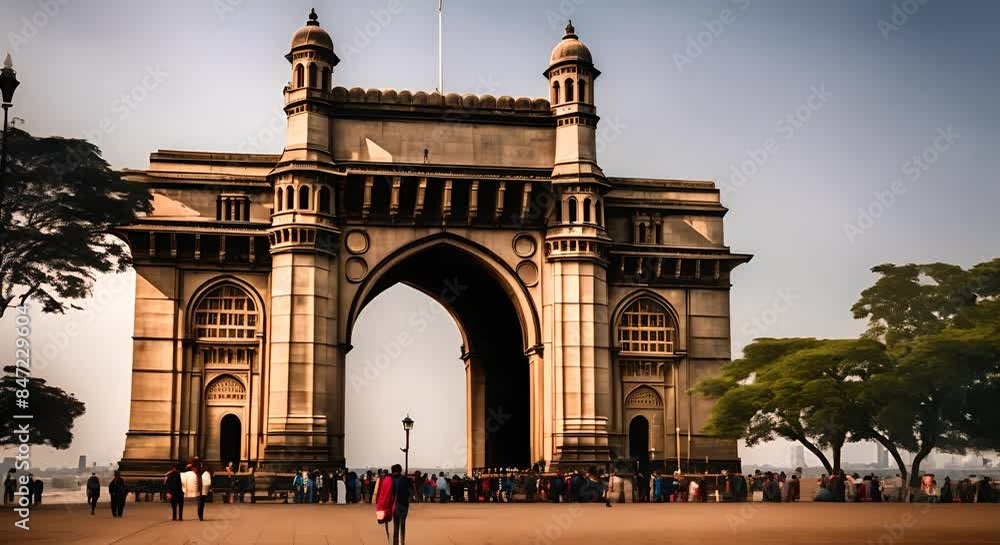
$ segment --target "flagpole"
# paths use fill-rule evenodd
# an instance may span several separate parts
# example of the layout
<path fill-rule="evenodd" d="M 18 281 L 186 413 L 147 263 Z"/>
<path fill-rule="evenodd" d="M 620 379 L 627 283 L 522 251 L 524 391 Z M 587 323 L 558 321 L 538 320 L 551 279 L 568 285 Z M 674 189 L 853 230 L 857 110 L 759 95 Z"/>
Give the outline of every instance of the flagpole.
<path fill-rule="evenodd" d="M 439 25 L 438 42 L 438 70 L 439 74 L 438 83 L 438 90 L 440 94 L 444 95 L 443 80 L 443 0 L 439 0 L 438 5 L 438 21 Z"/>

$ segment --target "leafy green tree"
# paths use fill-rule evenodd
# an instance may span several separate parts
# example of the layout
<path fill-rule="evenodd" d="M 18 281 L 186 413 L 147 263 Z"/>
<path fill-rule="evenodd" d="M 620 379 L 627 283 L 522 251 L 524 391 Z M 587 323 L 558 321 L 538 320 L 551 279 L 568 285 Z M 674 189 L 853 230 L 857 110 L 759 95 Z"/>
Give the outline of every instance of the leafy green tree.
<path fill-rule="evenodd" d="M 1000 291 L 1000 258 L 967 269 L 940 263 L 921 265 L 880 265 L 872 270 L 881 276 L 872 287 L 864 291 L 852 309 L 855 317 L 869 319 L 868 337 L 884 340 L 894 361 L 892 368 L 871 377 L 865 396 L 878 407 L 870 423 L 872 437 L 887 447 L 905 476 L 908 472 L 911 485 L 916 486 L 921 464 L 933 449 L 962 454 L 967 449 L 1000 449 L 996 427 L 998 419 L 995 396 L 1000 389 L 1000 305 L 996 297 Z M 915 453 L 912 465 L 906 468 L 896 446 Z"/>
<path fill-rule="evenodd" d="M 20 426 L 27 423 L 29 429 L 28 444 L 52 446 L 57 449 L 65 449 L 70 446 L 73 436 L 72 431 L 75 419 L 84 414 L 85 405 L 70 394 L 59 388 L 47 385 L 45 380 L 34 377 L 30 378 L 17 374 L 15 366 L 5 366 L 4 370 L 5 374 L 0 381 L 0 405 L 3 409 L 4 418 L 0 420 L 0 446 L 22 444 Z M 32 419 L 15 419 L 10 416 L 17 414 L 32 414 Z M 18 400 L 23 400 L 27 407 L 22 409 L 17 406 Z M 27 391 L 27 397 L 18 396 L 18 391 Z"/>
<path fill-rule="evenodd" d="M 103 159 L 97 147 L 83 140 L 54 137 L 35 137 L 20 129 L 9 127 L 8 170 L 4 175 L 4 189 L 0 197 L 0 317 L 13 303 L 19 305 L 32 300 L 40 303 L 44 312 L 60 313 L 73 304 L 68 301 L 88 296 L 97 274 L 125 271 L 131 262 L 126 245 L 113 235 L 114 228 L 135 222 L 137 214 L 150 211 L 150 195 L 138 184 L 128 182 Z"/>
<path fill-rule="evenodd" d="M 842 449 L 845 443 L 863 437 L 855 430 L 864 429 L 873 409 L 870 399 L 862 394 L 866 382 L 873 374 L 884 371 L 889 365 L 888 355 L 880 342 L 869 339 L 826 340 L 810 338 L 756 339 L 744 351 L 744 357 L 724 365 L 720 376 L 707 379 L 696 386 L 696 390 L 717 400 L 704 432 L 717 436 L 744 439 L 750 446 L 779 437 L 799 443 L 819 458 L 829 473 L 840 470 Z M 829 459 L 823 448 L 832 451 Z"/>

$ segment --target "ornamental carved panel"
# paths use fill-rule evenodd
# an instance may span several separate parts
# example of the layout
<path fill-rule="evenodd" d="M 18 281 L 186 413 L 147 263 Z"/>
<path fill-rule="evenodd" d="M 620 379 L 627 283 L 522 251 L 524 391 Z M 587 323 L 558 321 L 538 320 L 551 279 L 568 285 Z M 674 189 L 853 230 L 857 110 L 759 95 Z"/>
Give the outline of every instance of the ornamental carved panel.
<path fill-rule="evenodd" d="M 205 396 L 205 401 L 228 402 L 243 402 L 246 398 L 246 390 L 242 382 L 233 377 L 228 375 L 224 375 L 212 381 L 206 389 Z"/>
<path fill-rule="evenodd" d="M 627 397 L 625 401 L 626 408 L 639 409 L 662 408 L 663 404 L 662 397 L 652 388 L 648 386 L 642 386 L 632 391 Z"/>

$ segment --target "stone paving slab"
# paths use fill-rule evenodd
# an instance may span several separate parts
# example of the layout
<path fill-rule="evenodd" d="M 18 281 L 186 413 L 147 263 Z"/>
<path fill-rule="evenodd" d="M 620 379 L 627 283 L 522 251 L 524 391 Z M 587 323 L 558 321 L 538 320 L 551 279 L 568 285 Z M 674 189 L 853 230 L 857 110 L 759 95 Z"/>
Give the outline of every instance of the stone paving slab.
<path fill-rule="evenodd" d="M 786 544 L 891 544 L 1000 543 L 1000 504 L 911 505 L 901 504 L 623 504 L 608 508 L 598 504 L 505 504 L 501 505 L 415 504 L 407 523 L 409 544 L 520 544 L 543 545 L 567 544 L 634 545 L 667 543 Z M 29 532 L 14 528 L 15 513 L 5 508 L 0 516 L 0 544 L 171 544 L 385 544 L 385 534 L 375 522 L 372 505 L 208 504 L 205 522 L 198 521 L 193 503 L 187 506 L 183 523 L 170 521 L 170 507 L 164 504 L 128 503 L 123 519 L 112 519 L 107 503 L 99 506 L 98 514 L 92 517 L 87 506 L 80 504 L 42 506 L 32 510 Z"/>

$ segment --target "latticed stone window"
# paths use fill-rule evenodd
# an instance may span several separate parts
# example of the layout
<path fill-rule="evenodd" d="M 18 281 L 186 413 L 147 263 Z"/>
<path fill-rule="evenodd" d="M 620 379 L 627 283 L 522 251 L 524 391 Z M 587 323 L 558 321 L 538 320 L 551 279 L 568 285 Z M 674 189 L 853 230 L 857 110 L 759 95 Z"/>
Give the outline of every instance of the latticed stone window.
<path fill-rule="evenodd" d="M 194 334 L 197 339 L 207 339 L 249 340 L 254 339 L 256 331 L 258 314 L 254 302 L 244 290 L 232 285 L 225 285 L 214 289 L 201 300 L 194 314 Z"/>
<path fill-rule="evenodd" d="M 656 302 L 649 299 L 641 299 L 632 303 L 622 314 L 618 327 L 618 341 L 622 353 L 647 354 L 670 354 L 674 353 L 675 335 L 675 328 L 673 322 L 664 307 Z"/>
<path fill-rule="evenodd" d="M 647 386 L 641 386 L 634 390 L 627 396 L 625 404 L 627 408 L 634 408 L 638 409 L 649 408 L 659 408 L 663 407 L 663 401 L 659 394 L 654 390 Z"/>

